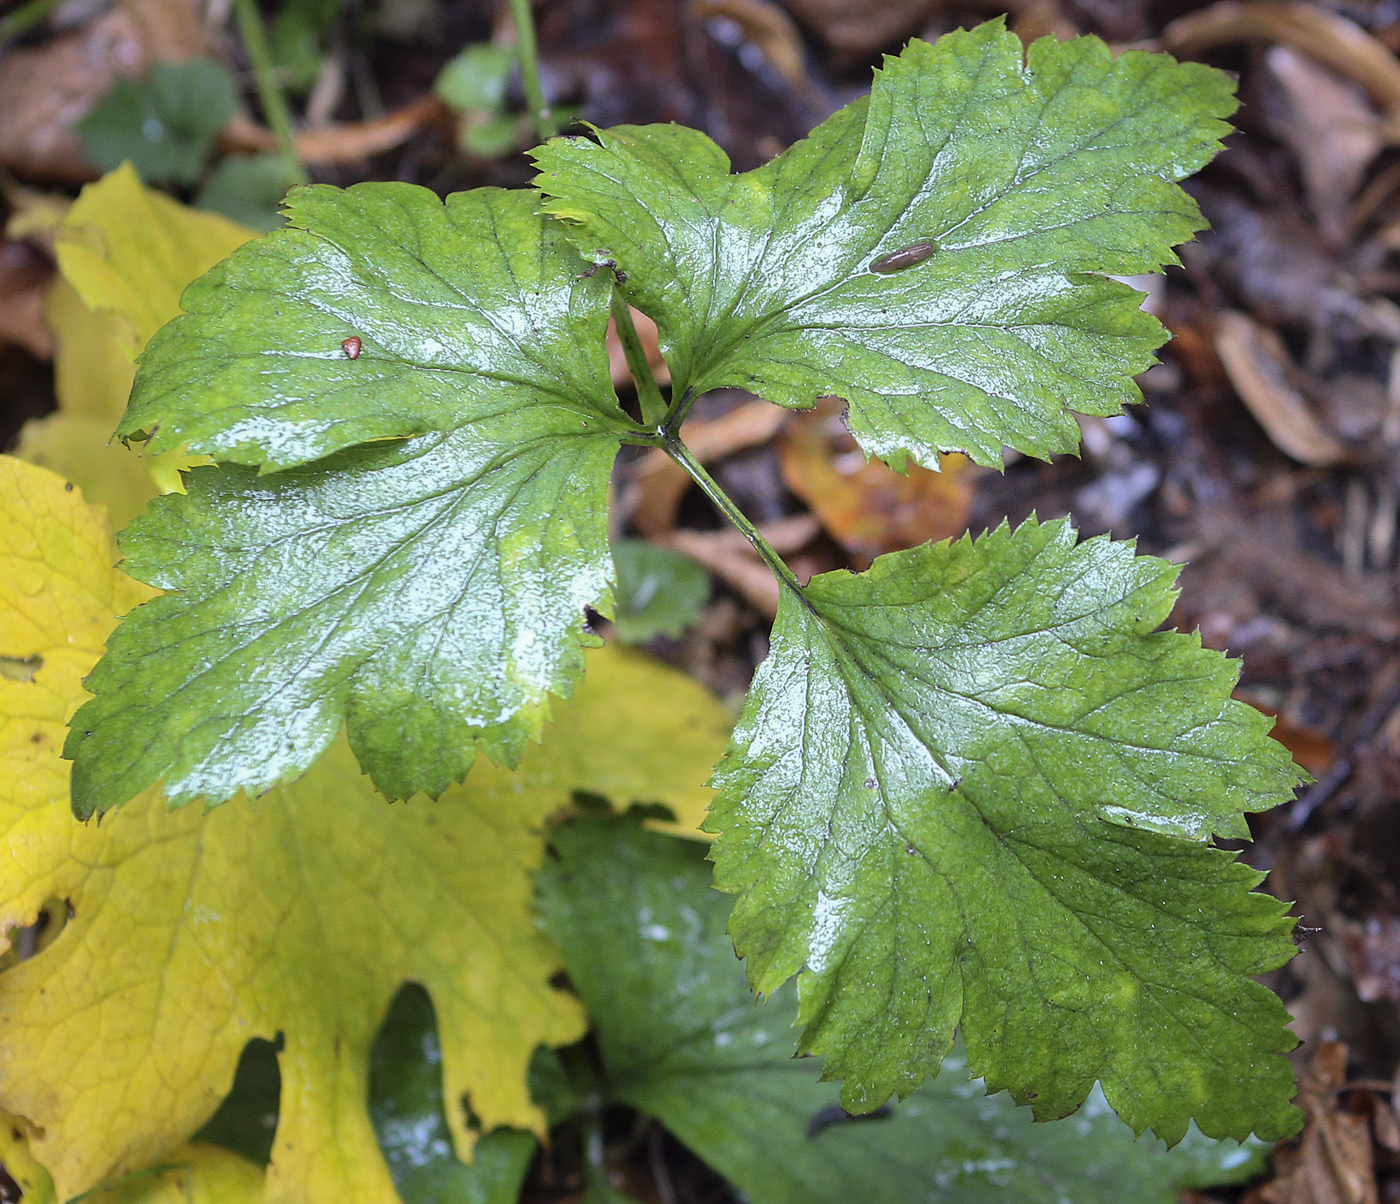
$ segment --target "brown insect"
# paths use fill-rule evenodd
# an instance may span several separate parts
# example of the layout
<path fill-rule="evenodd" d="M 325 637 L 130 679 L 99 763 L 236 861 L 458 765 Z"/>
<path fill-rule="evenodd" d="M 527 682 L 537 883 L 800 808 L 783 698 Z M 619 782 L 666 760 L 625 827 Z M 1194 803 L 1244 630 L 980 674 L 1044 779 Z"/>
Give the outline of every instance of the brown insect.
<path fill-rule="evenodd" d="M 939 249 L 934 241 L 927 240 L 917 242 L 876 259 L 868 267 L 873 273 L 888 274 L 900 271 L 916 265 L 931 257 Z"/>
<path fill-rule="evenodd" d="M 348 359 L 355 360 L 360 356 L 362 348 L 362 340 L 357 336 L 351 336 L 342 342 L 342 348 Z"/>

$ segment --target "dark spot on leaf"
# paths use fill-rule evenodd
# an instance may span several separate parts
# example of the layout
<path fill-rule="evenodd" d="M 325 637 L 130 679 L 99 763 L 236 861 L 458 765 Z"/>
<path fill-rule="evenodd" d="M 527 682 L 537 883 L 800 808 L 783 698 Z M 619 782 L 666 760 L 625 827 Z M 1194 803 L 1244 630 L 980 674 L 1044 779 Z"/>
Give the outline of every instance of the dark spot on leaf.
<path fill-rule="evenodd" d="M 875 789 L 877 785 L 876 779 L 872 777 L 867 777 L 864 782 L 864 787 L 867 789 Z"/>
<path fill-rule="evenodd" d="M 917 851 L 914 845 L 910 844 L 906 844 L 906 855 L 915 855 Z"/>
<path fill-rule="evenodd" d="M 4 1165 L 0 1163 L 0 1204 L 16 1204 L 23 1199 L 23 1191 Z M 21 1135 L 15 1130 L 14 1135 L 16 1140 L 20 1140 Z"/>
<path fill-rule="evenodd" d="M 1027 1092 L 1026 1096 L 1027 1100 L 1033 1100 L 1038 1098 L 1038 1092 Z"/>
<path fill-rule="evenodd" d="M 74 490 L 74 486 L 72 482 L 65 482 L 65 492 L 71 492 Z"/>

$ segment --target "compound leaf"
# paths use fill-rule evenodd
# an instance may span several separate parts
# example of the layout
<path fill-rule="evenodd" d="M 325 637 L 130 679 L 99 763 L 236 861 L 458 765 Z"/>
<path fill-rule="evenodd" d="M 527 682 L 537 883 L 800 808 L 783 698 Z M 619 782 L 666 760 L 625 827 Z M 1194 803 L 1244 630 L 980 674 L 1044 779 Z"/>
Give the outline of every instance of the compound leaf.
<path fill-rule="evenodd" d="M 826 1074 L 844 1078 L 843 1104 L 864 1112 L 912 1089 L 941 1062 L 960 1023 L 974 1070 L 1046 1119 L 1068 1114 L 1099 1079 L 1113 1108 L 1136 1128 L 1178 1141 L 1192 1117 L 1212 1136 L 1281 1136 L 1295 1129 L 1286 1013 L 1276 997 L 1248 977 L 1278 966 L 1294 952 L 1284 905 L 1251 890 L 1260 876 L 1207 844 L 1210 835 L 1247 836 L 1242 813 L 1274 806 L 1301 777 L 1259 713 L 1229 698 L 1236 667 L 1192 636 L 1153 631 L 1170 610 L 1174 567 L 1102 538 L 1078 545 L 1065 522 L 1024 526 L 880 557 L 866 574 L 828 573 L 783 598 L 771 646 L 713 783 L 722 789 L 711 813 L 718 887 L 739 894 L 731 927 L 755 988 L 764 994 L 799 972 L 801 1049 L 826 1055 Z"/>
<path fill-rule="evenodd" d="M 295 778 L 329 746 L 344 721 L 359 762 L 389 797 L 440 792 L 467 772 L 479 747 L 511 766 L 547 720 L 549 693 L 567 694 L 581 670 L 585 606 L 609 610 L 612 567 L 605 532 L 606 487 L 619 437 L 636 428 L 615 405 L 604 346 L 608 284 L 577 277 L 578 257 L 524 195 L 485 189 L 440 201 L 425 189 L 387 184 L 300 190 L 288 209 L 293 228 L 248 245 L 186 290 L 187 314 L 160 331 L 148 346 L 122 432 L 149 431 L 152 447 L 183 447 L 234 462 L 192 472 L 187 496 L 163 499 L 122 537 L 129 572 L 172 593 L 124 621 L 89 686 L 97 696 L 80 714 L 70 743 L 77 814 L 102 813 L 160 779 L 173 805 L 203 795 L 211 804 Z"/>
<path fill-rule="evenodd" d="M 1198 1134 L 1169 1154 L 1160 1141 L 1134 1138 L 1096 1093 L 1079 1116 L 1061 1124 L 1036 1124 L 1005 1095 L 986 1096 L 983 1084 L 969 1081 L 960 1051 L 945 1063 L 944 1074 L 885 1112 L 853 1122 L 840 1110 L 835 1087 L 819 1082 L 818 1063 L 791 1057 L 796 1003 L 786 991 L 756 1007 L 724 932 L 728 901 L 710 889 L 703 845 L 642 831 L 630 822 L 587 817 L 570 821 L 555 832 L 539 882 L 548 930 L 559 945 L 573 982 L 596 1024 L 606 1092 L 660 1120 L 757 1204 L 901 1204 L 916 1199 L 931 1204 L 1059 1204 L 1114 1204 L 1129 1198 L 1148 1204 L 1175 1204 L 1181 1185 L 1205 1186 L 1248 1174 L 1260 1147 L 1205 1140 Z"/>
<path fill-rule="evenodd" d="M 901 468 L 907 455 L 934 469 L 939 451 L 960 450 L 982 465 L 1000 465 L 1004 444 L 1040 457 L 1079 446 L 1072 410 L 1104 416 L 1141 397 L 1130 377 L 1146 368 L 1165 335 L 1130 287 L 1102 277 L 1156 271 L 1204 224 L 1193 201 L 1172 184 L 1213 157 L 1235 104 L 1229 79 L 1214 69 L 1135 51 L 1114 58 L 1099 39 L 1038 40 L 1024 54 L 1019 39 L 998 21 L 910 46 L 878 73 L 871 95 L 834 115 L 805 140 L 757 170 L 732 176 L 724 153 L 700 133 L 675 126 L 626 127 L 550 142 L 536 152 L 547 210 L 571 224 L 583 253 L 611 257 L 626 271 L 628 300 L 657 321 L 677 392 L 739 385 L 783 406 L 805 407 L 832 393 L 848 400 L 850 429 L 865 450 Z"/>
<path fill-rule="evenodd" d="M 556 766 L 549 746 L 531 750 L 515 775 L 485 763 L 437 800 L 390 807 L 370 789 L 341 741 L 299 783 L 201 815 L 196 807 L 174 812 L 152 791 L 98 825 L 73 820 L 56 742 L 117 612 L 144 592 L 111 568 L 113 552 L 104 520 L 52 473 L 0 458 L 0 654 L 26 670 L 0 679 L 0 830 L 11 853 L 0 865 L 0 933 L 31 925 L 43 909 L 60 914 L 37 955 L 0 970 L 0 1107 L 34 1123 L 34 1156 L 53 1173 L 60 1200 L 154 1162 L 200 1127 L 228 1092 L 244 1044 L 281 1035 L 281 1106 L 266 1194 L 270 1201 L 338 1200 L 358 1204 L 392 1204 L 396 1197 L 365 1108 L 368 1052 L 391 1000 L 406 980 L 424 985 L 438 1015 L 448 1124 L 460 1156 L 472 1145 L 464 1098 L 484 1126 L 542 1127 L 525 1085 L 526 1067 L 536 1044 L 568 1041 L 581 1031 L 574 1001 L 548 983 L 559 962 L 534 921 L 531 876 L 542 855 L 542 823 L 578 790 L 669 804 L 693 818 L 700 781 L 718 750 L 707 713 L 689 714 L 694 739 L 674 744 L 682 764 L 637 758 L 637 750 L 675 738 L 676 720 L 649 728 L 645 710 L 622 741 L 596 739 L 633 706 L 631 660 L 600 650 L 602 667 L 555 723 L 565 761 Z M 671 672 L 680 699 L 687 683 Z"/>

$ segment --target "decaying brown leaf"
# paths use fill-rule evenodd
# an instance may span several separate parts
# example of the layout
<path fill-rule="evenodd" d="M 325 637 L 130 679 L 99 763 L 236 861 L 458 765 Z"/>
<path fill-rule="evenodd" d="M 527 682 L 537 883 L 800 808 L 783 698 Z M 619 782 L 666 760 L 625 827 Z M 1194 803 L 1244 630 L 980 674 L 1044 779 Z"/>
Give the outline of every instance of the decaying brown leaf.
<path fill-rule="evenodd" d="M 1224 0 L 1207 8 L 1178 18 L 1162 31 L 1162 48 L 1178 56 L 1194 57 L 1213 46 L 1243 41 L 1266 41 L 1291 46 L 1360 85 L 1383 109 L 1400 109 L 1400 64 L 1393 52 L 1354 21 L 1305 0 Z"/>
<path fill-rule="evenodd" d="M 53 351 L 53 339 L 43 319 L 44 298 L 53 273 L 52 263 L 21 242 L 0 238 L 0 344 L 9 343 L 24 347 L 30 354 L 41 360 L 50 358 Z"/>
<path fill-rule="evenodd" d="M 1282 1149 L 1278 1158 L 1278 1177 L 1259 1193 L 1268 1204 L 1378 1204 L 1369 1118 L 1340 1109 L 1339 1093 L 1346 1083 L 1347 1047 L 1334 1041 L 1321 1042 L 1303 1076 L 1298 1102 L 1306 1117 L 1305 1131 L 1297 1150 Z"/>
<path fill-rule="evenodd" d="M 974 468 L 963 456 L 944 456 L 942 472 L 934 472 L 911 463 L 906 476 L 895 473 L 878 460 L 866 460 L 843 422 L 844 404 L 831 398 L 821 401 L 813 410 L 793 414 L 779 437 L 780 463 L 785 484 L 808 504 L 830 534 L 865 564 L 880 554 L 960 534 L 966 527 Z"/>
<path fill-rule="evenodd" d="M 1336 245 L 1344 241 L 1350 227 L 1350 205 L 1372 161 L 1385 143 L 1380 118 L 1359 87 L 1287 46 L 1273 46 L 1264 57 L 1264 68 L 1283 104 L 1271 123 L 1279 137 L 1289 146 L 1298 162 L 1309 206 L 1324 238 Z"/>
<path fill-rule="evenodd" d="M 761 614 L 771 621 L 777 614 L 780 587 L 773 573 L 760 559 L 752 547 L 736 529 L 703 532 L 687 530 L 673 531 L 663 542 L 693 559 L 727 583 Z M 811 515 L 799 515 L 759 526 L 760 533 L 780 555 L 787 555 L 799 549 L 813 538 L 819 526 Z"/>
<path fill-rule="evenodd" d="M 298 131 L 295 136 L 297 156 L 304 163 L 313 167 L 352 164 L 401 145 L 424 125 L 444 116 L 445 111 L 438 98 L 429 94 L 374 119 L 360 122 L 330 124 Z M 274 151 L 278 145 L 272 131 L 243 116 L 236 116 L 225 128 L 220 137 L 220 146 L 226 150 L 245 153 Z"/>
<path fill-rule="evenodd" d="M 902 36 L 915 32 L 923 20 L 939 7 L 941 0 L 785 0 L 787 8 L 805 25 L 831 47 L 854 57 L 867 54 L 886 46 Z"/>
<path fill-rule="evenodd" d="M 759 49 L 790 87 L 803 90 L 808 83 L 801 37 L 791 17 L 778 5 L 769 0 L 691 0 L 690 8 L 693 15 L 701 18 L 719 16 L 735 22 L 743 31 L 748 40 Z"/>
<path fill-rule="evenodd" d="M 1295 382 L 1299 374 L 1279 336 L 1241 312 L 1225 311 L 1219 315 L 1215 347 L 1236 391 L 1277 447 L 1298 462 L 1313 465 L 1335 465 L 1353 459 L 1350 450 L 1316 417 L 1308 400 Z"/>

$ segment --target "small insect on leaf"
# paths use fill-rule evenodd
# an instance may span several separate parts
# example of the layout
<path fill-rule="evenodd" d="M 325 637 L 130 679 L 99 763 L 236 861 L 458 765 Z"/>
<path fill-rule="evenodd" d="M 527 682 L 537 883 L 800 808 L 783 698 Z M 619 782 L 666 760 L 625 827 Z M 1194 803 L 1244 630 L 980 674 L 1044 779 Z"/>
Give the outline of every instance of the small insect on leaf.
<path fill-rule="evenodd" d="M 903 270 L 916 265 L 931 257 L 937 251 L 937 244 L 930 240 L 925 240 L 910 245 L 878 258 L 869 265 L 869 270 L 876 273 L 887 274 Z"/>
<path fill-rule="evenodd" d="M 362 347 L 362 340 L 357 336 L 352 336 L 342 341 L 342 348 L 345 354 L 349 359 L 354 360 L 360 356 Z"/>

